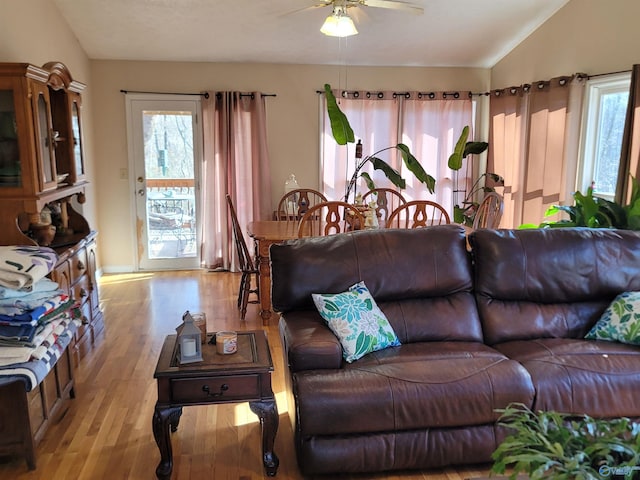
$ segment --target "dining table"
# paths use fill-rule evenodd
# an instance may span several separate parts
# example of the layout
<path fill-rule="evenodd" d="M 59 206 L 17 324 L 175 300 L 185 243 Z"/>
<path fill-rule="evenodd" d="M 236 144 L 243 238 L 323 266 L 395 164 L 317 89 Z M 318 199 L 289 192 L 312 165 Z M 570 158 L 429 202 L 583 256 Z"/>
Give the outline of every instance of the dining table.
<path fill-rule="evenodd" d="M 250 222 L 247 227 L 247 233 L 254 240 L 256 247 L 260 304 L 260 315 L 263 321 L 263 325 L 269 325 L 272 314 L 271 293 L 271 277 L 269 251 L 270 246 L 275 243 L 279 243 L 289 240 L 298 238 L 298 222 L 292 221 L 258 220 Z"/>

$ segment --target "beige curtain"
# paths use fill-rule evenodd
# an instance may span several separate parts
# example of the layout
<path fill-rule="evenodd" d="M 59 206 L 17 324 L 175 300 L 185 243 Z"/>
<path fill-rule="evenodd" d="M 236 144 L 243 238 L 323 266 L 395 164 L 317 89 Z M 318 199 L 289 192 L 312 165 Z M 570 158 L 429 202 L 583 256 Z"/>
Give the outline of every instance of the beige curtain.
<path fill-rule="evenodd" d="M 202 251 L 202 264 L 208 268 L 220 268 L 237 271 L 238 267 L 225 195 L 229 192 L 234 203 L 239 221 L 246 235 L 246 225 L 253 220 L 267 219 L 271 217 L 270 164 L 267 149 L 265 99 L 259 92 L 250 93 L 230 92 L 208 92 L 208 97 L 203 100 L 204 157 L 201 220 L 203 236 Z"/>
<path fill-rule="evenodd" d="M 581 105 L 586 75 L 577 75 L 570 77 L 560 77 L 545 81 L 492 91 L 490 99 L 490 127 L 487 171 L 496 173 L 504 177 L 504 213 L 501 226 L 505 228 L 515 228 L 525 223 L 538 224 L 544 220 L 544 214 L 548 207 L 561 203 L 572 203 L 577 167 Z"/>
<path fill-rule="evenodd" d="M 407 189 L 400 191 L 406 200 L 426 199 L 438 202 L 452 215 L 453 211 L 453 185 L 452 172 L 447 166 L 448 159 L 464 126 L 472 126 L 472 104 L 470 92 L 399 92 L 334 91 L 341 109 L 347 117 L 357 139 L 361 139 L 363 146 L 363 156 L 372 155 L 381 149 L 401 143 L 406 144 L 428 174 L 436 178 L 436 192 L 432 195 L 406 168 L 398 151 L 394 149 L 376 155 L 401 173 L 407 184 Z M 347 184 L 355 168 L 355 145 L 338 146 L 333 138 L 324 102 L 320 102 L 324 121 L 321 148 L 321 190 L 330 199 L 343 200 Z M 379 171 L 375 171 L 369 163 L 363 170 L 369 173 L 378 187 L 397 188 Z M 471 172 L 463 166 L 459 173 L 459 189 L 469 185 Z M 368 189 L 361 178 L 357 185 L 357 192 L 365 193 Z"/>
<path fill-rule="evenodd" d="M 616 201 L 620 203 L 628 204 L 631 194 L 631 180 L 630 175 L 640 180 L 640 64 L 635 64 L 632 69 L 632 73 L 626 117 L 621 150 L 621 158 L 616 191 Z"/>

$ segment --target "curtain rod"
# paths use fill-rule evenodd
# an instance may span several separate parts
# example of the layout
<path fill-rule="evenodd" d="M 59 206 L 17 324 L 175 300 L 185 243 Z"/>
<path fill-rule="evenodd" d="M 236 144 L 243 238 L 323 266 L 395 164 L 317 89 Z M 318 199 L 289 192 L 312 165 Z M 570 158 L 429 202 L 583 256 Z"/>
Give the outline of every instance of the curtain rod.
<path fill-rule="evenodd" d="M 209 92 L 191 93 L 162 92 L 142 91 L 127 90 L 121 89 L 120 92 L 126 94 L 130 93 L 151 94 L 177 95 L 194 96 L 202 96 L 207 99 L 209 98 Z M 272 94 L 260 93 L 264 97 L 276 97 L 276 94 Z M 240 95 L 241 97 L 254 95 L 251 93 L 241 93 Z"/>
<path fill-rule="evenodd" d="M 436 92 L 430 91 L 432 92 L 415 92 L 420 96 L 426 96 L 430 98 L 434 98 L 437 93 L 441 93 L 444 98 L 451 96 L 457 99 L 460 95 L 460 92 L 456 91 L 440 91 Z M 411 92 L 403 91 L 405 92 L 397 92 L 393 91 L 395 92 L 391 92 L 394 97 L 399 96 L 410 98 Z M 368 94 L 372 94 L 382 98 L 383 92 L 377 91 L 367 91 Z M 475 93 L 471 92 L 468 94 L 472 96 L 477 95 L 489 95 L 489 93 Z M 316 90 L 316 94 L 323 94 L 326 92 L 323 90 Z M 345 90 L 347 93 L 352 92 L 360 92 L 357 90 Z"/>
<path fill-rule="evenodd" d="M 618 74 L 623 73 L 630 73 L 633 71 L 631 70 L 621 70 L 623 71 L 619 71 L 603 73 L 591 75 L 587 75 L 588 80 L 589 79 L 602 76 Z"/>

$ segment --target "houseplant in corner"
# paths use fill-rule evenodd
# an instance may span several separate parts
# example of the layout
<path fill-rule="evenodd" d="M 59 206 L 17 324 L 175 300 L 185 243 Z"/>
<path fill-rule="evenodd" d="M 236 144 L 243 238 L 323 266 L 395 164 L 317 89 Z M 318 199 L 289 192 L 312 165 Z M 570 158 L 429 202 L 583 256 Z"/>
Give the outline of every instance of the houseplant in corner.
<path fill-rule="evenodd" d="M 588 188 L 586 194 L 576 191 L 573 195 L 575 205 L 556 205 L 549 207 L 545 213 L 546 218 L 562 212 L 568 214 L 569 219 L 552 220 L 544 221 L 539 224 L 523 224 L 518 228 L 551 228 L 574 227 L 607 228 L 613 228 L 631 230 L 640 230 L 640 184 L 636 178 L 631 177 L 632 185 L 631 199 L 627 205 L 622 205 L 595 195 L 592 187 Z"/>
<path fill-rule="evenodd" d="M 483 179 L 489 179 L 496 185 L 504 185 L 504 179 L 495 173 L 485 172 L 476 179 L 471 188 L 466 194 L 461 204 L 455 204 L 453 218 L 455 223 L 463 224 L 468 226 L 472 226 L 479 203 L 475 197 L 481 191 L 485 193 L 495 191 L 495 187 L 480 185 Z M 463 161 L 468 155 L 475 154 L 480 154 L 487 150 L 488 146 L 488 142 L 482 142 L 468 141 L 469 131 L 469 127 L 465 126 L 462 131 L 453 152 L 448 159 L 448 165 L 450 169 L 454 171 L 454 196 L 459 190 L 457 173 L 462 167 Z"/>
<path fill-rule="evenodd" d="M 396 186 L 401 189 L 406 188 L 406 182 L 399 172 L 377 156 L 384 151 L 396 149 L 400 152 L 405 165 L 421 183 L 425 184 L 430 193 L 435 192 L 435 178 L 426 173 L 419 161 L 415 158 L 405 144 L 399 143 L 397 145 L 389 146 L 363 158 L 358 160 L 355 170 L 346 188 L 345 201 L 349 202 L 349 197 L 359 177 L 364 178 L 369 188 L 374 189 L 375 185 L 369 174 L 361 171 L 366 164 L 370 162 L 374 169 L 381 170 L 388 179 Z M 349 143 L 355 143 L 355 136 L 346 116 L 340 109 L 329 84 L 325 84 L 324 89 L 326 97 L 327 109 L 333 137 L 340 146 Z"/>
<path fill-rule="evenodd" d="M 640 471 L 636 469 L 640 462 L 640 424 L 632 422 L 628 418 L 608 419 L 596 419 L 586 415 L 572 415 L 550 411 L 533 412 L 523 404 L 511 404 L 505 409 L 498 410 L 501 414 L 498 424 L 505 427 L 511 432 L 498 447 L 492 456 L 495 462 L 490 472 L 503 475 L 509 465 L 513 468 L 509 478 L 513 480 L 521 473 L 527 474 L 531 480 L 543 479 L 566 480 L 600 480 L 604 478 L 635 478 Z"/>

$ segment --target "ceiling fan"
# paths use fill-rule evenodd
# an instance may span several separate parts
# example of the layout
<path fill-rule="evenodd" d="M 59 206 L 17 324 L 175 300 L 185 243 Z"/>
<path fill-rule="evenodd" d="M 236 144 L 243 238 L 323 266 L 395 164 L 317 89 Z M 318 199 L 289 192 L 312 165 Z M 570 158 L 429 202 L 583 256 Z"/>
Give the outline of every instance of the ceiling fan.
<path fill-rule="evenodd" d="M 423 14 L 424 10 L 422 6 L 404 1 L 396 0 L 318 0 L 313 7 L 333 6 L 334 10 L 337 7 L 344 8 L 361 7 L 359 6 L 403 10 L 418 15 Z"/>
<path fill-rule="evenodd" d="M 320 31 L 326 35 L 330 36 L 345 37 L 357 34 L 358 32 L 349 14 L 348 10 L 355 7 L 367 7 L 384 8 L 405 11 L 417 15 L 423 14 L 424 10 L 422 6 L 411 3 L 398 0 L 316 0 L 315 4 L 301 10 L 304 10 L 321 7 L 332 6 L 332 12 L 325 21 Z"/>

